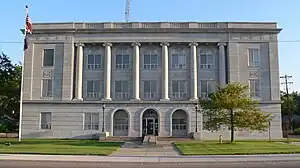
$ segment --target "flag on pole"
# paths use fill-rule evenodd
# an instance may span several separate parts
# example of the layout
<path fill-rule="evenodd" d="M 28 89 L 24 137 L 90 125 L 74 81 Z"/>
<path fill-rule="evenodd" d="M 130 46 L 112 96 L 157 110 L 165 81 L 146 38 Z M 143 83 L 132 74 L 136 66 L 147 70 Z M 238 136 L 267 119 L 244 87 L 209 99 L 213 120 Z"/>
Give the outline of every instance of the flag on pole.
<path fill-rule="evenodd" d="M 28 49 L 27 33 L 28 34 L 32 34 L 33 28 L 31 20 L 28 13 L 28 7 L 26 4 L 26 19 L 25 23 L 24 38 L 24 52 L 27 48 Z"/>

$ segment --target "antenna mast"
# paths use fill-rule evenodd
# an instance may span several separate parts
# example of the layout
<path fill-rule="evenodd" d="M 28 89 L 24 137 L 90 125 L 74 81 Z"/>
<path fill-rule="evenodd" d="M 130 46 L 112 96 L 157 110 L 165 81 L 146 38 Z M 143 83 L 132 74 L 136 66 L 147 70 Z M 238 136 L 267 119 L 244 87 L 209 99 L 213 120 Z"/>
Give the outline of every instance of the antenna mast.
<path fill-rule="evenodd" d="M 130 0 L 126 0 L 126 4 L 125 13 L 125 21 L 128 22 L 129 21 L 130 9 Z"/>

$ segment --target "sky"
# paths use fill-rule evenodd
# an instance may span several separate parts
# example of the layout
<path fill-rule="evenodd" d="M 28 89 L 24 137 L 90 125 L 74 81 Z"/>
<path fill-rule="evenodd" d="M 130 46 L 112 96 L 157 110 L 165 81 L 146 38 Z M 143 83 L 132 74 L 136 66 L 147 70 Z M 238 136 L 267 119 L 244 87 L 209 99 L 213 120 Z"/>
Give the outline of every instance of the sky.
<path fill-rule="evenodd" d="M 136 22 L 143 21 L 195 21 L 202 22 L 259 21 L 269 21 L 278 23 L 278 27 L 283 29 L 279 35 L 279 57 L 280 75 L 292 75 L 290 81 L 294 82 L 289 88 L 295 91 L 300 91 L 300 31 L 300 12 L 299 8 L 300 4 L 300 0 L 131 0 L 130 21 Z M 22 61 L 23 51 L 23 36 L 19 29 L 24 27 L 25 17 L 25 5 L 29 5 L 29 14 L 32 22 L 105 22 L 125 21 L 125 0 L 87 0 L 83 1 L 77 0 L 53 0 L 49 1 L 39 0 L 1 0 L 0 3 L 0 50 L 6 54 L 16 63 Z M 280 86 L 283 90 L 284 85 Z"/>

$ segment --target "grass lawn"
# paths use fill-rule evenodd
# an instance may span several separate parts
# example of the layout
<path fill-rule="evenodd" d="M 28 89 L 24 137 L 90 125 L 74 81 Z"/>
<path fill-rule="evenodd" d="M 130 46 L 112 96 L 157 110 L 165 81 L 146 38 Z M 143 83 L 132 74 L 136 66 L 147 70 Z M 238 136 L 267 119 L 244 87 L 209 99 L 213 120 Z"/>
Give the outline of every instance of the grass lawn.
<path fill-rule="evenodd" d="M 225 142 L 221 144 L 215 141 L 201 142 L 193 141 L 195 142 L 176 142 L 175 144 L 179 150 L 183 155 L 231 155 L 236 154 L 234 155 L 259 154 L 285 154 L 300 153 L 300 146 L 298 146 L 291 144 L 283 144 L 278 142 L 256 141 L 238 141 L 232 144 Z"/>
<path fill-rule="evenodd" d="M 44 140 L 38 139 L 26 139 L 19 143 L 17 139 L 8 139 L 2 138 L 4 139 L 0 139 L 0 154 L 40 154 L 63 155 L 108 155 L 117 150 L 123 144 L 120 142 L 100 142 L 96 140 L 65 140 L 43 139 Z M 8 142 L 12 143 L 10 147 L 4 144 Z"/>

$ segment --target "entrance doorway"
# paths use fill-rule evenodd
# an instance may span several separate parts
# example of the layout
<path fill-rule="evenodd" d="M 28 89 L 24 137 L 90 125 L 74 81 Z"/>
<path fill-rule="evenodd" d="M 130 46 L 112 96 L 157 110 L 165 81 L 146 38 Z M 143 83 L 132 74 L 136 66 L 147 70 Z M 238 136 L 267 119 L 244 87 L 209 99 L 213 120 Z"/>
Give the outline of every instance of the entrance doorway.
<path fill-rule="evenodd" d="M 150 109 L 145 111 L 142 117 L 142 134 L 145 135 L 153 135 L 157 136 L 158 134 L 159 128 L 158 115 L 156 111 L 152 109 Z"/>

